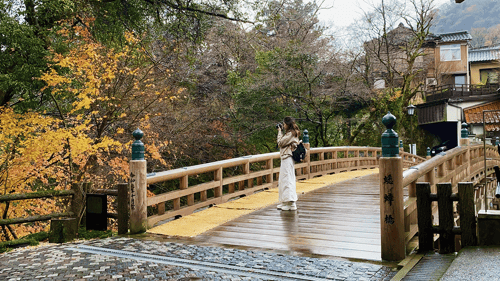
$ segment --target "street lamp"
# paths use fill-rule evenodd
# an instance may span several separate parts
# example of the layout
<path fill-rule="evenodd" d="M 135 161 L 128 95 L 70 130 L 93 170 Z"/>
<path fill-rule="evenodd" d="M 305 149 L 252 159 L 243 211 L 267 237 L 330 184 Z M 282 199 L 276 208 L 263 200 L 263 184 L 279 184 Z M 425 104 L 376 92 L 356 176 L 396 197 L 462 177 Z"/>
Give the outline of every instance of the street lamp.
<path fill-rule="evenodd" d="M 410 104 L 407 108 L 408 115 L 410 116 L 410 153 L 415 154 L 416 154 L 416 152 L 413 146 L 412 139 L 413 139 L 412 132 L 412 128 L 411 119 L 414 114 L 415 110 L 416 107 L 414 105 Z"/>

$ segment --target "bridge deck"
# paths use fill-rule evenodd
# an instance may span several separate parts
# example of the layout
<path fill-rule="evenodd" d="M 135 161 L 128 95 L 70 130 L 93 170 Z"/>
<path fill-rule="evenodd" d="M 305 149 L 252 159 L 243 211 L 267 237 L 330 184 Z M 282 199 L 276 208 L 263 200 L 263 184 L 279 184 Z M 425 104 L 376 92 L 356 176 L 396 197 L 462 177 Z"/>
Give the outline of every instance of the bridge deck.
<path fill-rule="evenodd" d="M 307 254 L 321 255 L 368 260 L 381 260 L 380 231 L 379 182 L 378 174 L 373 174 L 340 183 L 313 191 L 301 196 L 297 203 L 298 211 L 280 211 L 276 209 L 276 204 L 233 220 L 196 237 L 196 241 L 228 245 L 296 252 Z"/>

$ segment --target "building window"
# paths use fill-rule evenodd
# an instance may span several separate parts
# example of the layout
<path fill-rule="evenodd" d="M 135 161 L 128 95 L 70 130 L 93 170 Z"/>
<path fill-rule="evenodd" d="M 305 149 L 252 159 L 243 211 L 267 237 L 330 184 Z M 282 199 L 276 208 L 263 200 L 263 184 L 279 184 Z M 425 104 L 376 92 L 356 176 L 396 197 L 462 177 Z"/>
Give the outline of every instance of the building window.
<path fill-rule="evenodd" d="M 457 61 L 461 60 L 461 48 L 460 44 L 454 44 L 452 45 L 444 45 L 440 46 L 440 53 L 441 61 Z"/>
<path fill-rule="evenodd" d="M 496 84 L 499 80 L 499 74 L 500 70 L 496 69 L 482 69 L 484 70 L 480 70 L 481 84 L 492 83 Z"/>

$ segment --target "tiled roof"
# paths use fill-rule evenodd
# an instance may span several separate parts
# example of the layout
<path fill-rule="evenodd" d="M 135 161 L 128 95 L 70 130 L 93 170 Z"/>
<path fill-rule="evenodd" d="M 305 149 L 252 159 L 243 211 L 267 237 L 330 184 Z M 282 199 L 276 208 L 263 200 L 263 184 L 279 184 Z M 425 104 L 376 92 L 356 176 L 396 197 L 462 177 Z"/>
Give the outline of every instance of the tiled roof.
<path fill-rule="evenodd" d="M 475 106 L 464 109 L 465 118 L 468 124 L 483 124 L 483 110 L 499 110 L 497 111 L 489 112 L 485 112 L 484 115 L 485 115 L 486 131 L 500 131 L 500 100 L 484 104 Z"/>
<path fill-rule="evenodd" d="M 500 60 L 500 45 L 496 45 L 498 46 L 483 47 L 469 50 L 469 62 L 476 62 L 485 61 Z"/>
<path fill-rule="evenodd" d="M 468 40 L 472 40 L 472 36 L 467 32 L 469 31 L 460 31 L 458 32 L 454 32 L 448 33 L 438 34 L 437 33 L 435 38 L 441 41 L 442 42 L 464 41 Z"/>

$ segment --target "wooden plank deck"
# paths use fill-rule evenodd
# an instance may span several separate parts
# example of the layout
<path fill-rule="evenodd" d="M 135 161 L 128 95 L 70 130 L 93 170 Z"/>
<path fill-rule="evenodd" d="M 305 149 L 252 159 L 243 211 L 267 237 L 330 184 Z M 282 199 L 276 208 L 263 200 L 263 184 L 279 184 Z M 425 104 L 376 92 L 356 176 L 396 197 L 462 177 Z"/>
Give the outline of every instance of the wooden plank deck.
<path fill-rule="evenodd" d="M 240 246 L 273 250 L 296 252 L 312 255 L 332 256 L 357 259 L 381 261 L 380 228 L 379 183 L 378 174 L 373 174 L 340 183 L 313 191 L 299 197 L 297 211 L 281 211 L 276 209 L 276 205 L 271 206 L 241 217 L 217 227 L 195 238 L 196 241 L 225 245 Z"/>

